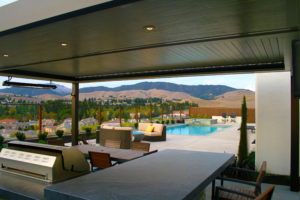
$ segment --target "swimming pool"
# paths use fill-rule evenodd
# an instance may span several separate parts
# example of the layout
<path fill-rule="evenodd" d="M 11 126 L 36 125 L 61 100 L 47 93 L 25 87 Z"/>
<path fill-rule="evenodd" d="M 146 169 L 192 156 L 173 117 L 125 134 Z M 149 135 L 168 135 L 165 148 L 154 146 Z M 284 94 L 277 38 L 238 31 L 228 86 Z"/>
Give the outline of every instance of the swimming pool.
<path fill-rule="evenodd" d="M 225 126 L 219 127 L 221 126 L 200 126 L 186 125 L 182 125 L 184 126 L 172 127 L 168 127 L 167 130 L 167 134 L 170 135 L 186 135 L 201 136 L 208 135 L 214 132 L 226 129 L 227 128 L 229 128 Z"/>

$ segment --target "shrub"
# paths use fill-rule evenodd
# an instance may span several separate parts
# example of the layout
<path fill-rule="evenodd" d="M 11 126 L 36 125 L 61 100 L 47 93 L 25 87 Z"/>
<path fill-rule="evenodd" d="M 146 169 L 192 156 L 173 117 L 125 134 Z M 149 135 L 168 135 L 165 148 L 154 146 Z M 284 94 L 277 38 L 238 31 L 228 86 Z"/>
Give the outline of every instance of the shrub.
<path fill-rule="evenodd" d="M 169 124 L 171 122 L 168 120 L 166 120 L 166 124 Z"/>
<path fill-rule="evenodd" d="M 38 136 L 38 143 L 46 144 L 46 140 L 48 133 L 46 132 L 42 132 L 44 133 L 39 133 Z"/>
<path fill-rule="evenodd" d="M 0 136 L 0 151 L 1 151 L 3 147 L 4 138 L 1 134 Z"/>
<path fill-rule="evenodd" d="M 59 139 L 63 139 L 62 138 L 64 131 L 62 130 L 58 130 L 56 131 L 56 135 L 57 135 Z"/>
<path fill-rule="evenodd" d="M 171 121 L 172 124 L 175 124 L 175 120 L 173 118 Z"/>
<path fill-rule="evenodd" d="M 21 132 L 16 132 L 15 136 L 16 136 L 19 141 L 24 141 L 26 138 L 25 134 Z"/>
<path fill-rule="evenodd" d="M 86 127 L 85 130 L 86 136 L 89 137 L 90 137 L 92 129 L 90 127 Z"/>
<path fill-rule="evenodd" d="M 203 117 L 204 119 L 208 119 L 209 118 L 207 114 L 204 114 Z"/>
<path fill-rule="evenodd" d="M 161 124 L 164 124 L 165 123 L 163 119 L 161 122 Z"/>
<path fill-rule="evenodd" d="M 136 121 L 134 124 L 135 129 L 139 128 L 138 127 L 138 123 Z"/>
<path fill-rule="evenodd" d="M 155 121 L 155 123 L 159 124 L 160 122 L 159 121 Z"/>
<path fill-rule="evenodd" d="M 1 134 L 0 136 L 0 146 L 2 146 L 4 141 L 4 138 Z"/>
<path fill-rule="evenodd" d="M 247 109 L 246 102 L 246 98 L 244 95 L 243 100 L 243 102 L 241 110 L 242 116 L 242 118 L 240 130 L 240 137 L 238 153 L 238 165 L 239 167 L 243 167 L 244 163 L 248 156 L 248 150 L 247 133 Z"/>

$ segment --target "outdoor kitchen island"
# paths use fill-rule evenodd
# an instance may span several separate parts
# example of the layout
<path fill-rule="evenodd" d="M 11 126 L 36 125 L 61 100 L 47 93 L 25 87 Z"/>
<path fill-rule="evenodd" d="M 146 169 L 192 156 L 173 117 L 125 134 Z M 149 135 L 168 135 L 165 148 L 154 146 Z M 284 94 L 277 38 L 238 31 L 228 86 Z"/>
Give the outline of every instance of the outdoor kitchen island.
<path fill-rule="evenodd" d="M 163 199 L 194 199 L 202 195 L 206 187 L 234 161 L 234 154 L 174 150 L 164 150 L 157 153 L 153 154 L 119 165 L 86 175 L 53 185 L 45 188 L 45 198 L 50 200 L 65 199 L 101 199 L 105 200 L 112 199 Z"/>

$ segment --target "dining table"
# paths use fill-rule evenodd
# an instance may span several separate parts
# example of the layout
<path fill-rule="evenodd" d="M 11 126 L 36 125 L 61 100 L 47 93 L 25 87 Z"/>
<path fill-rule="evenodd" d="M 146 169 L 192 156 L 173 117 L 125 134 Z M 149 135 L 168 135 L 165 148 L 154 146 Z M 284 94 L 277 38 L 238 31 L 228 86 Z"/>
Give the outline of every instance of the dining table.
<path fill-rule="evenodd" d="M 140 150 L 124 149 L 114 148 L 102 146 L 97 144 L 98 145 L 86 145 L 82 144 L 84 145 L 77 145 L 73 147 L 77 148 L 80 151 L 87 157 L 89 156 L 88 152 L 91 151 L 96 152 L 100 152 L 109 153 L 112 160 L 117 162 L 119 163 L 123 163 L 132 160 L 142 157 L 146 154 L 147 154 L 157 151 L 155 150 L 151 152 Z"/>

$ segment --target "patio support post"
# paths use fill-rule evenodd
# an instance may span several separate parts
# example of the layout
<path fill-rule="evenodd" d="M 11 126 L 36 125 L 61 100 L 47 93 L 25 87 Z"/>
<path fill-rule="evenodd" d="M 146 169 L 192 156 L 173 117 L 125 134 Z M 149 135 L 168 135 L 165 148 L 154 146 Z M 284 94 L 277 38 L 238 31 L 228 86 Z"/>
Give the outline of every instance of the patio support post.
<path fill-rule="evenodd" d="M 39 133 L 42 133 L 42 107 L 40 103 L 39 106 Z"/>
<path fill-rule="evenodd" d="M 182 120 L 182 109 L 180 104 L 180 121 Z M 180 123 L 181 123 L 182 122 L 180 122 Z"/>
<path fill-rule="evenodd" d="M 171 120 L 173 120 L 173 105 L 171 105 Z"/>
<path fill-rule="evenodd" d="M 150 103 L 150 123 L 152 123 L 152 105 Z"/>
<path fill-rule="evenodd" d="M 122 109 L 120 104 L 119 109 L 119 116 L 120 128 L 122 125 Z"/>
<path fill-rule="evenodd" d="M 101 125 L 101 116 L 102 118 L 101 111 L 101 103 L 99 106 L 99 110 L 98 119 L 99 125 Z"/>
<path fill-rule="evenodd" d="M 162 108 L 161 113 L 162 111 L 161 121 L 163 121 L 163 117 L 164 111 L 163 106 L 162 104 Z"/>
<path fill-rule="evenodd" d="M 291 179 L 290 186 L 290 190 L 293 191 L 299 191 L 299 99 L 295 98 L 294 93 L 294 87 L 296 82 L 294 74 L 298 74 L 294 71 L 292 71 L 291 82 L 291 153 L 290 174 Z M 300 60 L 298 56 L 299 54 L 300 56 L 300 47 L 295 47 L 297 46 L 295 41 L 294 40 L 292 49 L 293 63 L 293 69 L 298 68 L 300 67 Z"/>
<path fill-rule="evenodd" d="M 77 145 L 78 145 L 78 139 L 79 133 L 78 126 L 78 122 L 79 116 L 78 118 L 79 108 L 78 106 L 79 102 L 79 83 L 77 82 L 73 82 L 72 85 L 72 146 Z"/>
<path fill-rule="evenodd" d="M 138 106 L 136 106 L 136 111 L 135 118 L 137 124 L 138 122 Z"/>

